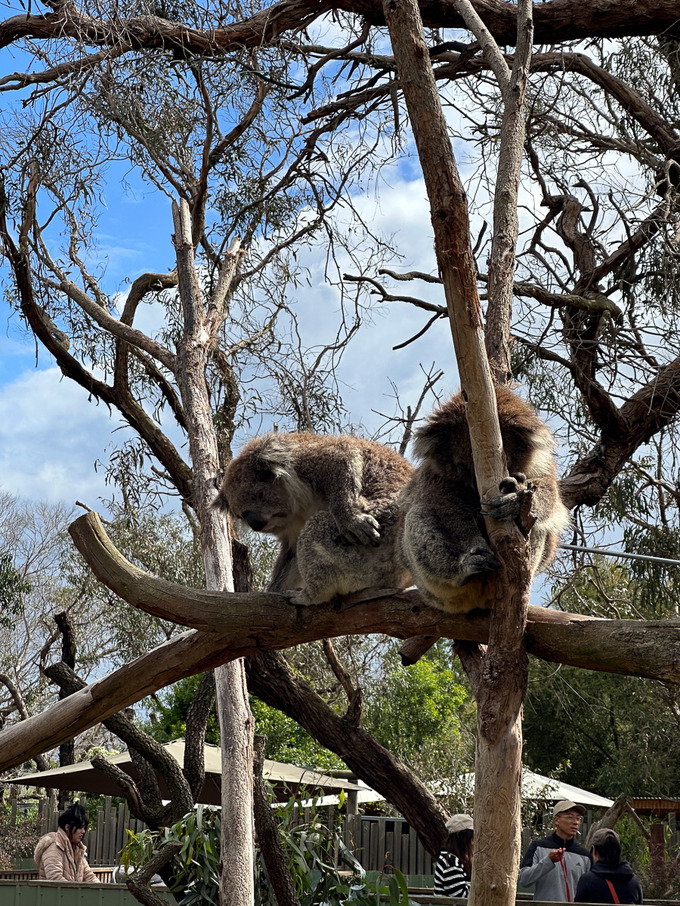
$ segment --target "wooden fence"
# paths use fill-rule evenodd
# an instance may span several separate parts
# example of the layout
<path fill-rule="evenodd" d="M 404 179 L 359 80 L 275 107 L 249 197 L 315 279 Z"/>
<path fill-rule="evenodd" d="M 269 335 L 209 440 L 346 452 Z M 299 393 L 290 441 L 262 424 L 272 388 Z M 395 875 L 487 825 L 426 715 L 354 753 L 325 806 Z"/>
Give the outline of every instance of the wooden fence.
<path fill-rule="evenodd" d="M 433 874 L 433 860 L 415 832 L 404 819 L 395 817 L 371 817 L 352 815 L 342 818 L 336 807 L 330 806 L 321 812 L 320 818 L 331 828 L 339 824 L 343 841 L 366 871 L 389 871 L 395 868 L 411 878 L 427 878 Z M 91 866 L 115 866 L 127 838 L 127 829 L 137 834 L 146 826 L 131 816 L 127 805 L 112 806 L 111 797 L 106 797 L 104 806 L 97 809 L 95 814 L 89 809 L 90 827 L 83 842 L 88 847 L 88 860 Z M 39 831 L 41 835 L 57 829 L 58 811 L 55 798 L 41 800 L 39 804 Z M 666 850 L 674 854 L 680 849 L 680 830 L 675 814 L 670 813 L 663 822 Z M 526 850 L 532 838 L 546 832 L 552 827 L 551 812 L 544 814 L 544 830 L 525 828 L 522 833 L 522 853 Z M 584 841 L 592 824 L 601 814 L 589 811 L 584 818 L 580 839 Z M 16 820 L 16 802 L 12 801 L 12 825 Z M 312 810 L 304 809 L 301 818 L 308 821 Z"/>
<path fill-rule="evenodd" d="M 119 860 L 119 855 L 127 840 L 127 830 L 138 833 L 145 828 L 145 824 L 131 816 L 127 805 L 123 803 L 113 807 L 111 797 L 106 797 L 104 807 L 99 807 L 93 815 L 92 809 L 88 810 L 90 824 L 83 841 L 88 850 L 87 855 L 88 863 L 92 866 L 115 866 Z M 38 813 L 38 824 L 40 836 L 57 830 L 59 813 L 55 797 L 39 800 Z M 15 803 L 13 800 L 12 823 L 16 821 Z M 86 800 L 81 801 L 87 807 Z"/>
<path fill-rule="evenodd" d="M 428 876 L 433 874 L 433 860 L 414 830 L 402 818 L 366 817 L 357 815 L 345 817 L 342 827 L 344 841 L 367 871 L 384 871 L 394 867 L 410 877 Z M 664 832 L 660 836 L 665 837 L 665 850 L 674 855 L 680 848 L 680 831 L 675 813 L 669 813 L 665 819 L 657 819 Z M 552 811 L 547 811 L 543 816 L 543 828 L 523 828 L 522 833 L 522 854 L 526 851 L 532 839 L 551 832 L 553 826 Z M 592 824 L 601 817 L 601 810 L 596 811 L 589 810 L 584 817 L 578 839 L 584 842 Z"/>

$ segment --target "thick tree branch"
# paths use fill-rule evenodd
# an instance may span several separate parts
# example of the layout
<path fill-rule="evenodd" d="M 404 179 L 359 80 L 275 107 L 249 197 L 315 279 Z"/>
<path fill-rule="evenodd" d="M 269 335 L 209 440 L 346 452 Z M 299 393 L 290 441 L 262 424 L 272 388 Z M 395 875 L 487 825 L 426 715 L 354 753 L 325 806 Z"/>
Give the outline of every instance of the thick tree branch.
<path fill-rule="evenodd" d="M 635 450 L 674 420 L 680 411 L 680 357 L 659 369 L 654 380 L 637 392 L 618 409 L 617 430 L 603 431 L 600 441 L 592 451 L 580 459 L 571 471 L 560 483 L 560 492 L 567 507 L 571 508 L 578 505 L 593 505 L 600 500 Z"/>
<path fill-rule="evenodd" d="M 351 770 L 374 789 L 384 795 L 409 820 L 433 856 L 438 853 L 444 834 L 445 815 L 431 792 L 415 776 L 411 770 L 380 745 L 363 727 L 356 725 L 350 716 L 338 714 L 317 695 L 308 683 L 294 673 L 281 655 L 273 652 L 267 652 L 247 659 L 249 687 L 261 700 L 292 717 L 318 741 L 341 757 Z"/>
<path fill-rule="evenodd" d="M 182 849 L 182 843 L 178 841 L 170 841 L 165 843 L 157 853 L 143 866 L 130 877 L 125 880 L 128 888 L 138 901 L 147 906 L 166 906 L 167 901 L 151 889 L 150 884 L 152 878 L 155 873 L 160 873 Z"/>
<path fill-rule="evenodd" d="M 320 16 L 332 9 L 338 9 L 364 16 L 375 25 L 384 25 L 380 0 L 281 0 L 249 18 L 237 23 L 205 29 L 189 28 L 180 23 L 153 16 L 125 17 L 104 21 L 80 14 L 72 7 L 43 15 L 24 14 L 11 17 L 0 23 L 0 47 L 31 37 L 43 40 L 71 38 L 85 46 L 108 47 L 176 49 L 183 53 L 213 56 L 273 42 L 287 31 L 301 31 Z M 553 44 L 593 37 L 619 37 L 639 35 L 655 35 L 673 30 L 680 19 L 680 0 L 601 0 L 597 3 L 583 3 L 578 0 L 552 0 L 534 7 L 534 44 Z M 474 9 L 500 46 L 514 46 L 517 39 L 517 5 L 503 0 L 473 0 Z M 449 0 L 423 0 L 420 6 L 423 22 L 427 27 L 464 28 L 465 24 Z"/>
<path fill-rule="evenodd" d="M 177 612 L 198 614 L 196 622 L 206 626 L 207 632 L 186 632 L 100 680 L 76 692 L 46 711 L 12 726 L 0 733 L 0 771 L 14 767 L 171 683 L 239 657 L 280 649 L 303 642 L 356 633 L 388 633 L 400 639 L 424 634 L 485 643 L 488 638 L 488 615 L 478 611 L 474 616 L 452 616 L 425 606 L 415 590 L 366 600 L 347 599 L 323 605 L 294 608 L 282 594 L 221 594 L 190 589 L 147 576 L 124 560 L 107 539 L 95 514 L 90 513 L 74 522 L 80 551 L 107 585 L 135 606 L 177 618 Z M 526 635 L 529 653 L 546 660 L 596 670 L 680 682 L 680 621 L 604 620 L 530 606 Z"/>

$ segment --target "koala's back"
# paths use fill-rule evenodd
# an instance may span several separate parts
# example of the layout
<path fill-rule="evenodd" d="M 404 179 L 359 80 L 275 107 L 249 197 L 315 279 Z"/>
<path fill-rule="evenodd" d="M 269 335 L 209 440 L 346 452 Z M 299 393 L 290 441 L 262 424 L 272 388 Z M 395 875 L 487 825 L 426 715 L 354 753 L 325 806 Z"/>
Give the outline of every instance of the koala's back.
<path fill-rule="evenodd" d="M 400 486 L 406 482 L 413 472 L 413 467 L 401 456 L 389 448 L 379 443 L 350 435 L 317 435 L 301 433 L 280 436 L 281 443 L 288 445 L 295 459 L 297 473 L 304 480 L 308 480 L 314 491 L 323 494 L 329 478 L 336 473 L 338 465 L 351 465 L 352 476 L 360 487 L 362 496 L 368 500 L 373 500 L 393 497 Z"/>
<path fill-rule="evenodd" d="M 509 474 L 521 472 L 530 478 L 555 474 L 554 453 L 554 442 L 552 434 L 530 404 L 503 385 L 495 385 L 501 433 Z M 428 419 L 425 425 L 416 432 L 414 451 L 418 458 L 449 479 L 475 486 L 475 479 L 471 443 L 465 411 L 465 401 L 462 393 L 458 392 L 436 410 Z"/>
<path fill-rule="evenodd" d="M 270 589 L 278 591 L 291 590 L 302 584 L 297 603 L 319 602 L 373 585 L 392 587 L 407 585 L 411 577 L 395 559 L 395 537 L 399 521 L 398 492 L 413 474 L 413 467 L 400 456 L 381 444 L 350 436 L 325 436 L 298 433 L 266 435 L 249 442 L 227 468 L 221 494 L 231 512 L 255 530 L 276 535 L 281 543 L 279 557 L 273 571 Z"/>
<path fill-rule="evenodd" d="M 477 488 L 464 398 L 459 392 L 438 408 L 416 434 L 415 452 L 421 463 L 402 492 L 403 530 L 399 539 L 401 557 L 410 570 L 417 586 L 433 605 L 455 612 L 489 605 L 487 579 L 500 565 L 488 541 Z M 504 490 L 493 502 L 503 514 L 501 518 L 514 518 L 519 511 L 520 494 L 531 494 L 531 514 L 535 520 L 530 535 L 530 562 L 532 574 L 549 563 L 556 549 L 559 533 L 568 523 L 568 514 L 559 496 L 552 434 L 530 405 L 504 386 L 496 386 L 499 420 L 509 475 L 513 477 L 513 488 Z M 463 588 L 471 581 L 475 582 L 476 598 Z"/>

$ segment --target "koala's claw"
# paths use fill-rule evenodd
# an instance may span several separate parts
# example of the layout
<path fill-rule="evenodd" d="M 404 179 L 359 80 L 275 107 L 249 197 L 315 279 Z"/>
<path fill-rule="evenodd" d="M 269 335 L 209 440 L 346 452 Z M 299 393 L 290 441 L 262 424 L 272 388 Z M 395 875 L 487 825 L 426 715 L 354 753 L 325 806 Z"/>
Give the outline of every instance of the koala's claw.
<path fill-rule="evenodd" d="M 482 516 L 488 516 L 497 520 L 505 520 L 516 519 L 531 506 L 531 499 L 534 495 L 535 489 L 533 485 L 527 482 L 524 475 L 517 473 L 516 475 L 508 477 L 502 480 L 499 486 L 501 494 L 482 502 Z"/>
<path fill-rule="evenodd" d="M 380 526 L 377 520 L 372 516 L 368 514 L 358 514 L 351 521 L 339 526 L 340 536 L 346 542 L 352 545 L 366 545 L 379 546 L 381 539 L 380 530 Z"/>
<path fill-rule="evenodd" d="M 462 557 L 459 566 L 461 579 L 459 584 L 465 584 L 477 576 L 496 571 L 500 567 L 500 563 L 491 549 L 487 547 L 479 547 L 472 550 Z"/>
<path fill-rule="evenodd" d="M 296 606 L 308 606 L 315 603 L 306 588 L 295 588 L 290 597 L 290 603 Z"/>

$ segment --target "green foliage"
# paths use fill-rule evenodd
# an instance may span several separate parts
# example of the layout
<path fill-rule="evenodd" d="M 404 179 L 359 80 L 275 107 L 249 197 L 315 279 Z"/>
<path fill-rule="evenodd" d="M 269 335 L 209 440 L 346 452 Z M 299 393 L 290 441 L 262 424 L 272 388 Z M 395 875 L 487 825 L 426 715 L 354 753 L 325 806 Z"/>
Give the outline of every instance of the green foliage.
<path fill-rule="evenodd" d="M 201 679 L 199 675 L 180 680 L 171 687 L 156 695 L 150 705 L 151 709 L 151 717 L 144 728 L 153 738 L 162 743 L 184 737 L 186 730 L 186 718 Z M 219 725 L 214 707 L 209 717 L 206 730 L 206 742 L 219 745 L 220 741 Z"/>
<path fill-rule="evenodd" d="M 663 618 L 669 615 L 676 615 L 678 598 L 680 591 L 680 567 L 651 560 L 636 560 L 631 562 L 628 568 L 632 579 L 630 586 L 634 603 L 648 618 Z M 651 526 L 643 532 L 631 527 L 624 531 L 624 544 L 627 551 L 643 554 L 656 558 L 677 560 L 680 547 L 680 527 L 667 525 L 663 526 Z"/>
<path fill-rule="evenodd" d="M 398 870 L 388 878 L 382 876 L 374 881 L 366 879 L 362 868 L 342 841 L 338 830 L 329 828 L 312 809 L 312 816 L 300 822 L 298 803 L 292 798 L 276 810 L 281 841 L 299 901 L 301 906 L 350 906 L 372 906 L 380 902 L 380 895 L 389 897 L 390 906 L 409 906 L 406 880 Z M 174 878 L 171 889 L 179 899 L 180 906 L 192 906 L 199 903 L 218 905 L 221 815 L 218 810 L 198 806 L 195 810 L 162 833 L 146 830 L 136 835 L 128 830 L 128 840 L 121 857 L 121 863 L 128 869 L 141 867 L 165 842 L 180 841 L 183 847 L 172 863 Z M 256 848 L 256 906 L 277 906 L 261 853 Z"/>
<path fill-rule="evenodd" d="M 375 881 L 366 878 L 363 869 L 341 839 L 338 827 L 329 828 L 312 808 L 312 816 L 303 821 L 299 821 L 299 807 L 292 797 L 289 802 L 277 809 L 280 837 L 288 862 L 300 906 L 317 906 L 355 904 L 359 906 L 371 906 L 380 902 L 380 895 L 389 895 L 390 906 L 407 906 L 410 902 L 405 877 L 398 870 L 389 878 L 380 875 Z M 268 881 L 262 856 L 259 851 L 256 866 L 257 906 L 277 906 L 271 887 Z"/>
<path fill-rule="evenodd" d="M 142 867 L 164 843 L 179 841 L 183 847 L 172 862 L 173 880 L 170 885 L 173 894 L 180 897 L 180 906 L 190 906 L 201 903 L 219 905 L 219 875 L 221 819 L 219 810 L 197 805 L 196 809 L 162 832 L 154 832 L 147 829 L 137 834 L 127 830 L 128 839 L 121 855 L 121 863 L 126 869 Z"/>
<path fill-rule="evenodd" d="M 529 688 L 524 710 L 524 755 L 527 765 L 542 773 L 549 773 L 560 763 L 568 764 L 563 780 L 614 798 L 624 792 L 630 795 L 680 796 L 680 755 L 674 740 L 678 733 L 670 711 L 659 704 L 660 687 L 652 681 L 551 665 L 536 661 L 531 663 Z"/>
<path fill-rule="evenodd" d="M 251 695 L 250 702 L 256 724 L 256 733 L 267 737 L 266 758 L 305 767 L 328 769 L 345 767 L 344 762 L 324 747 L 319 744 L 295 721 L 278 710 L 267 705 Z M 146 731 L 161 743 L 185 736 L 186 718 L 201 677 L 191 677 L 177 682 L 172 687 L 157 695 L 151 704 L 151 718 L 145 726 Z M 220 741 L 219 725 L 214 708 L 209 717 L 206 733 L 206 742 L 218 745 Z"/>
<path fill-rule="evenodd" d="M 278 710 L 267 705 L 252 695 L 250 703 L 256 722 L 256 732 L 267 737 L 265 754 L 267 758 L 304 767 L 320 768 L 326 770 L 347 767 L 340 758 L 318 743 L 295 721 Z"/>
<path fill-rule="evenodd" d="M 640 796 L 680 796 L 680 750 L 677 745 L 679 695 L 677 687 L 660 684 L 643 678 L 618 676 L 532 660 L 524 716 L 524 761 L 529 767 L 548 775 L 560 764 L 566 764 L 564 780 L 614 798 L 621 793 Z M 576 574 L 558 597 L 565 610 L 614 618 L 633 619 L 667 617 L 669 608 L 663 587 L 672 595 L 677 583 L 676 568 L 653 563 L 613 561 L 598 557 L 591 559 L 591 567 Z M 674 532 L 668 527 L 647 532 L 639 530 L 635 539 L 636 551 L 673 556 Z"/>
<path fill-rule="evenodd" d="M 447 643 L 441 643 L 407 670 L 401 666 L 396 646 L 390 649 L 385 659 L 383 672 L 369 688 L 366 695 L 365 724 L 379 742 L 399 757 L 421 763 L 424 749 L 444 747 L 450 756 L 464 757 L 468 741 L 466 727 L 471 729 L 474 722 L 474 709 L 469 692 L 458 675 L 454 673 L 448 663 L 450 656 Z"/>
<path fill-rule="evenodd" d="M 15 570 L 11 554 L 7 552 L 0 552 L 0 627 L 12 629 L 14 623 L 14 619 L 23 612 L 23 595 L 31 591 L 31 584 L 24 580 L 20 574 Z"/>
<path fill-rule="evenodd" d="M 345 846 L 336 830 L 328 828 L 322 821 L 319 814 L 313 813 L 309 820 L 299 821 L 299 808 L 294 797 L 277 809 L 280 838 L 286 856 L 300 906 L 314 906 L 325 903 L 348 903 L 356 874 L 363 875 L 363 870 L 351 853 Z M 256 872 L 256 883 L 258 894 L 258 906 L 277 906 L 268 877 L 262 854 L 258 853 Z M 344 869 L 353 873 L 349 878 L 339 875 Z"/>

